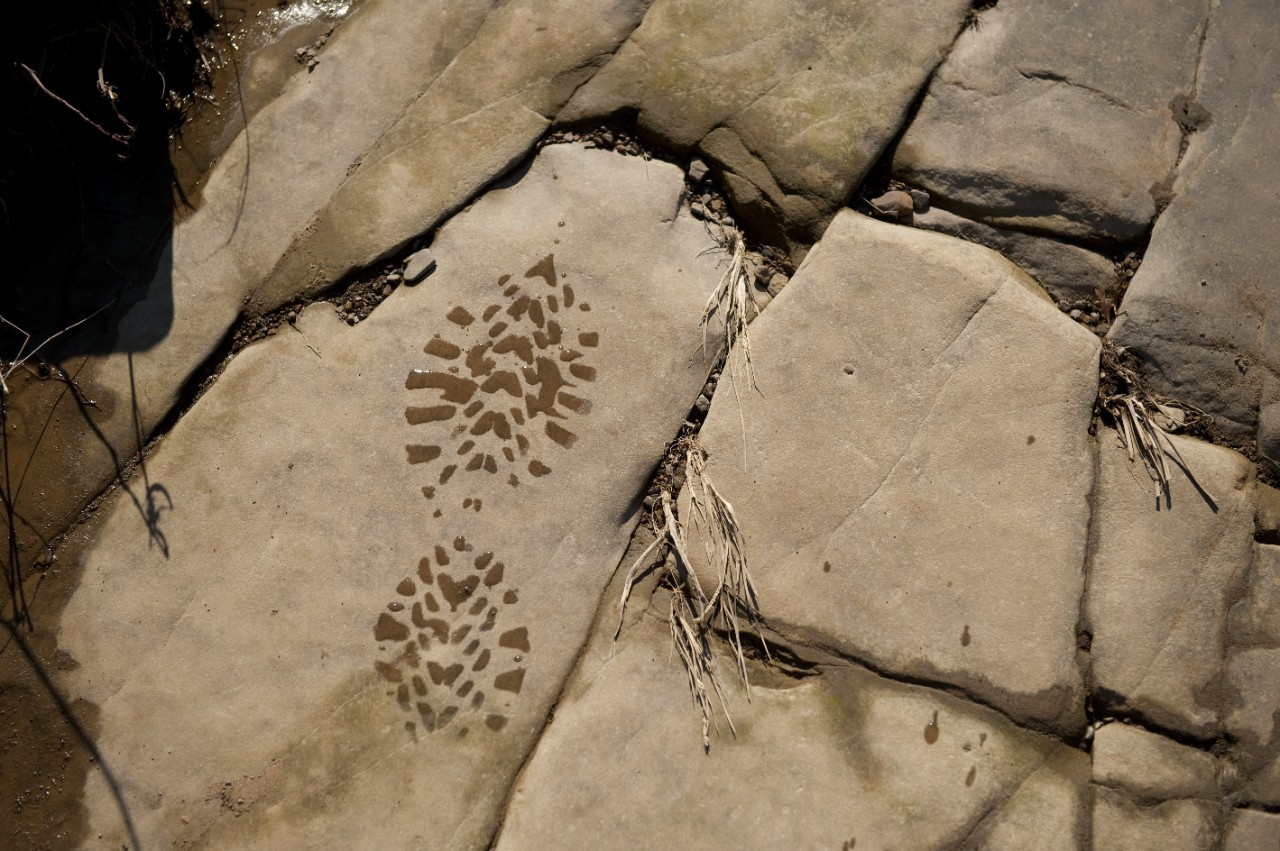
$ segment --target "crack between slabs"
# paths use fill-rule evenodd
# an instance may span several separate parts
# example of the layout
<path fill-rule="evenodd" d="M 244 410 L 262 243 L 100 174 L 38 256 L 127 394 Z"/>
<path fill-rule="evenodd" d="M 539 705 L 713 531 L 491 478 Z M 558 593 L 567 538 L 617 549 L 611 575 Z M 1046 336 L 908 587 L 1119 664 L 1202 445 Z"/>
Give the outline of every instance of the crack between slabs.
<path fill-rule="evenodd" d="M 497 810 L 497 818 L 489 840 L 485 847 L 491 851 L 498 846 L 516 791 L 519 787 L 526 769 L 538 751 L 542 739 L 553 722 L 558 708 L 571 684 L 575 682 L 582 672 L 582 666 L 598 636 L 605 633 L 608 622 L 615 614 L 610 591 L 629 561 L 643 531 L 647 530 L 636 511 L 634 525 L 625 547 L 602 590 L 595 615 L 574 658 L 567 668 L 566 672 L 541 724 L 502 797 Z"/>
<path fill-rule="evenodd" d="M 1218 6 L 1219 0 L 1209 0 L 1200 30 L 1192 82 L 1191 91 L 1186 100 L 1185 108 L 1189 110 L 1192 106 L 1198 106 L 1198 100 L 1204 63 L 1205 48 L 1213 15 Z M 1168 175 L 1165 179 L 1165 183 L 1171 190 L 1177 179 L 1186 154 L 1190 146 L 1190 136 L 1200 128 L 1178 121 L 1178 117 L 1175 113 L 1174 118 L 1181 133 L 1178 153 Z M 1183 120 L 1190 120 L 1189 116 Z M 1177 104 L 1177 99 L 1173 102 Z"/>
<path fill-rule="evenodd" d="M 803 659 L 806 651 L 829 658 L 810 661 L 817 669 L 846 667 L 864 670 L 890 683 L 927 689 L 992 712 L 1021 731 L 1044 736 L 1071 748 L 1081 749 L 1081 739 L 1052 729 L 1048 726 L 1015 718 L 1005 710 L 961 686 L 924 676 L 902 673 L 887 669 L 846 649 L 837 647 L 822 637 L 802 628 L 788 627 L 769 623 L 766 616 L 762 625 L 765 631 L 765 639 L 768 644 L 784 647 Z"/>
<path fill-rule="evenodd" d="M 1188 748 L 1202 752 L 1216 757 L 1220 756 L 1219 750 L 1224 739 L 1220 737 L 1197 737 L 1178 730 L 1166 727 L 1148 718 L 1141 712 L 1135 709 L 1124 707 L 1105 710 L 1093 719 L 1093 723 L 1122 723 Z M 1090 699 L 1097 697 L 1096 691 L 1089 694 Z"/>
<path fill-rule="evenodd" d="M 1089 85 L 1073 81 L 1066 75 L 1051 71 L 1038 69 L 1032 70 L 1025 70 L 1021 68 L 1015 68 L 1019 75 L 1028 80 L 1039 80 L 1058 83 L 1088 92 L 1102 99 L 1112 105 L 1130 112 L 1138 113 L 1139 111 L 1132 106 L 1102 90 Z"/>

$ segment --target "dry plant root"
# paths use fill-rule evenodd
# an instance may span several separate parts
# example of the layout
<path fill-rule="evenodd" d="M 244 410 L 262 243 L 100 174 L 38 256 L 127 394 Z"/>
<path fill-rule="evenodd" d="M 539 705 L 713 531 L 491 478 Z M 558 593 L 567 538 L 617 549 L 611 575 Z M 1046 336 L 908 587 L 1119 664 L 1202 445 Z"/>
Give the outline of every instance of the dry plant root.
<path fill-rule="evenodd" d="M 1166 458 L 1173 458 L 1185 468 L 1185 464 L 1169 436 L 1204 418 L 1203 412 L 1191 406 L 1156 397 L 1146 389 L 1136 368 L 1127 361 L 1125 349 L 1104 340 L 1103 345 L 1097 406 L 1098 412 L 1105 412 L 1112 420 L 1131 462 L 1141 460 L 1156 487 L 1156 497 L 1170 499 L 1170 472 Z"/>
<path fill-rule="evenodd" d="M 761 620 L 756 590 L 747 568 L 744 539 L 730 503 L 721 496 L 705 471 L 706 454 L 691 436 L 683 440 L 686 489 L 689 488 L 692 523 L 707 529 L 706 561 L 717 570 L 718 582 L 709 596 L 702 587 L 688 555 L 686 527 L 675 511 L 671 491 L 665 488 L 661 494 L 662 522 L 657 537 L 632 565 L 625 578 L 620 603 L 620 617 L 614 640 L 620 635 L 625 608 L 642 565 L 656 550 L 664 559 L 660 569 L 660 580 L 673 590 L 669 624 L 675 648 L 685 668 L 692 697 L 701 714 L 704 750 L 710 750 L 710 730 L 715 721 L 714 697 L 732 732 L 736 735 L 723 685 L 715 671 L 711 639 L 713 630 L 721 630 L 732 649 L 738 674 L 750 700 L 750 689 L 742 640 L 742 619 L 755 626 L 758 639 L 765 646 L 759 627 Z"/>
<path fill-rule="evenodd" d="M 750 294 L 752 271 L 747 255 L 744 236 L 734 227 L 723 228 L 719 240 L 728 254 L 728 265 L 708 300 L 701 318 L 703 329 L 703 350 L 705 356 L 709 323 L 718 316 L 723 324 L 723 350 L 727 369 L 736 389 L 739 376 L 746 381 L 748 388 L 755 388 L 755 381 L 748 330 L 749 312 L 755 307 Z"/>

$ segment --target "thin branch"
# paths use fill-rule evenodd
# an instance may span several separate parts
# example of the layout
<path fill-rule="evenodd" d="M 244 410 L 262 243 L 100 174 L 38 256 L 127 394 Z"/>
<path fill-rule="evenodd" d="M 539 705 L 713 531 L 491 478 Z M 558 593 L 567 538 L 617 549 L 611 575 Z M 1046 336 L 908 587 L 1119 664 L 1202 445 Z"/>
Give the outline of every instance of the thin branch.
<path fill-rule="evenodd" d="M 127 149 L 128 145 L 132 138 L 132 131 L 128 137 L 112 133 L 95 122 L 73 105 L 46 87 L 40 79 L 36 72 L 24 63 L 18 63 L 21 68 L 26 71 L 40 90 L 53 99 L 71 111 L 87 124 L 112 141 L 119 143 Z"/>

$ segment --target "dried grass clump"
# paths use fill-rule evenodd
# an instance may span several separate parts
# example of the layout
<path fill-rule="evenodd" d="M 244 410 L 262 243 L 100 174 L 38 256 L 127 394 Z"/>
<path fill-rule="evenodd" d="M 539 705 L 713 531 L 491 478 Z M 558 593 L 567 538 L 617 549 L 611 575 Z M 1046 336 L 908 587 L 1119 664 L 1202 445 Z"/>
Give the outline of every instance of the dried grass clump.
<path fill-rule="evenodd" d="M 747 328 L 754 305 L 750 292 L 753 270 L 746 251 L 745 240 L 741 231 L 732 226 L 724 226 L 717 240 L 727 255 L 727 266 L 708 300 L 701 318 L 703 329 L 703 348 L 705 356 L 708 329 L 717 317 L 723 324 L 722 350 L 730 377 L 736 390 L 739 376 L 746 381 L 748 388 L 755 388 L 751 349 Z"/>
<path fill-rule="evenodd" d="M 1106 415 L 1113 423 L 1131 462 L 1141 460 L 1156 486 L 1156 497 L 1170 498 L 1170 473 L 1167 458 L 1173 458 L 1180 466 L 1187 467 L 1167 435 L 1182 431 L 1204 419 L 1206 414 L 1192 406 L 1155 396 L 1144 385 L 1136 358 L 1123 347 L 1115 346 L 1110 340 L 1103 340 L 1098 397 L 1094 412 Z"/>
<path fill-rule="evenodd" d="M 704 750 L 710 750 L 710 727 L 716 722 L 713 695 L 732 732 L 736 733 L 728 708 L 727 695 L 713 665 L 712 632 L 717 629 L 723 632 L 732 651 L 738 673 L 750 700 L 750 689 L 742 640 L 743 619 L 757 628 L 757 637 L 765 644 L 758 628 L 761 620 L 756 590 L 747 568 L 744 538 L 731 504 L 716 489 L 706 471 L 706 455 L 693 437 L 687 437 L 675 448 L 683 453 L 686 487 L 689 491 L 691 522 L 707 532 L 706 554 L 708 563 L 717 571 L 717 584 L 709 595 L 704 590 L 688 555 L 686 526 L 675 510 L 671 491 L 665 488 L 661 494 L 662 523 L 656 539 L 631 566 L 624 581 L 616 639 L 622 630 L 622 616 L 642 565 L 656 549 L 664 559 L 659 580 L 672 590 L 669 624 L 675 648 L 686 670 L 691 694 L 701 714 Z"/>

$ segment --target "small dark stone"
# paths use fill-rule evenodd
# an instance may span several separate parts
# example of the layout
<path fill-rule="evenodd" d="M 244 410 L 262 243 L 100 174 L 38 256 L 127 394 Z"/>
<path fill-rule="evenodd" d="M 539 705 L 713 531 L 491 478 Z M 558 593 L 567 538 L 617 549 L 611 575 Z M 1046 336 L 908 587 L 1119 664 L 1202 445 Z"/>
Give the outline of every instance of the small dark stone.
<path fill-rule="evenodd" d="M 700 183 L 708 177 L 709 173 L 709 169 L 705 162 L 698 158 L 691 159 L 688 171 L 688 175 L 690 180 L 695 183 Z"/>
<path fill-rule="evenodd" d="M 899 190 L 892 190 L 870 201 L 876 217 L 892 221 L 903 221 L 910 218 L 914 212 L 914 202 L 912 197 L 909 193 Z"/>

